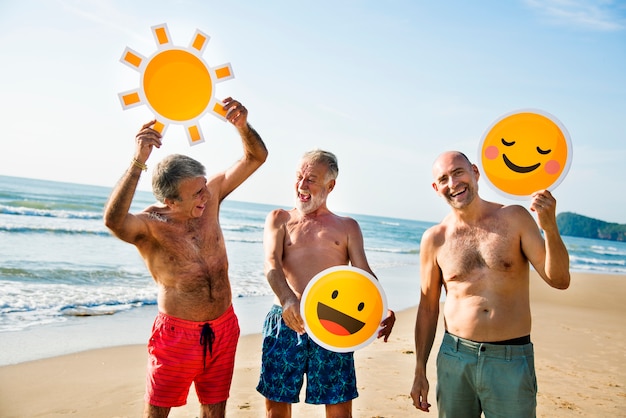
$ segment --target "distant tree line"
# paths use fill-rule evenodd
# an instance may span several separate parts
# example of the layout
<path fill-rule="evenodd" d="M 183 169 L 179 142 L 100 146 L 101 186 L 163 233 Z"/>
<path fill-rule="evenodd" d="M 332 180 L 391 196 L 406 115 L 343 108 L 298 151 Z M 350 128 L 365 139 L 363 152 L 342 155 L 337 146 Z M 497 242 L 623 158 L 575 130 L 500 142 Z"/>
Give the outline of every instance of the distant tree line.
<path fill-rule="evenodd" d="M 557 223 L 559 230 L 562 235 L 587 238 L 608 240 L 621 241 L 626 241 L 626 225 L 623 224 L 611 223 L 588 217 L 569 212 L 564 212 L 557 215 Z"/>

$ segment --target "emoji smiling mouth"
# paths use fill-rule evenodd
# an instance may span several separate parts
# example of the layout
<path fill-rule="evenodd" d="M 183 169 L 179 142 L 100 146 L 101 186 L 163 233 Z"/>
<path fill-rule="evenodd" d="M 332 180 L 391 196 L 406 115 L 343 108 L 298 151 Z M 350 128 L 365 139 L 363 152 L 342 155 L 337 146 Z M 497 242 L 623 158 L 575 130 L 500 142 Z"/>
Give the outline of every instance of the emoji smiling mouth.
<path fill-rule="evenodd" d="M 320 302 L 318 302 L 317 311 L 318 317 L 323 327 L 329 332 L 333 334 L 343 336 L 351 335 L 362 329 L 365 323 L 358 320 L 331 307 Z"/>
<path fill-rule="evenodd" d="M 533 171 L 537 169 L 540 165 L 540 163 L 535 164 L 530 166 L 522 167 L 524 166 L 519 166 L 511 162 L 505 154 L 503 154 L 503 158 L 504 162 L 509 169 L 518 173 L 528 173 Z"/>

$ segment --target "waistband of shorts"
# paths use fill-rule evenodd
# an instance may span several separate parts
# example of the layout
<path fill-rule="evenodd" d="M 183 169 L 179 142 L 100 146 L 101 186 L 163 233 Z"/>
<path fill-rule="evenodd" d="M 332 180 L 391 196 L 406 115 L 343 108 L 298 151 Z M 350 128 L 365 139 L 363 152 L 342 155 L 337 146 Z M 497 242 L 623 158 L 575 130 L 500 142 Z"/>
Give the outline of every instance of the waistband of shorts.
<path fill-rule="evenodd" d="M 452 348 L 455 351 L 463 352 L 477 355 L 503 358 L 508 359 L 519 356 L 529 356 L 533 355 L 533 344 L 530 342 L 526 344 L 518 345 L 514 345 L 486 343 L 477 342 L 462 338 L 449 333 L 445 331 L 442 344 Z"/>
<path fill-rule="evenodd" d="M 159 320 L 164 324 L 176 326 L 180 328 L 192 330 L 196 330 L 201 327 L 205 324 L 209 323 L 212 327 L 218 325 L 231 319 L 235 314 L 234 309 L 232 303 L 223 314 L 217 318 L 213 320 L 209 321 L 192 321 L 179 318 L 171 316 L 161 312 L 158 313 L 157 318 Z"/>
<path fill-rule="evenodd" d="M 273 304 L 270 309 L 269 313 L 282 315 L 283 310 L 281 305 Z"/>

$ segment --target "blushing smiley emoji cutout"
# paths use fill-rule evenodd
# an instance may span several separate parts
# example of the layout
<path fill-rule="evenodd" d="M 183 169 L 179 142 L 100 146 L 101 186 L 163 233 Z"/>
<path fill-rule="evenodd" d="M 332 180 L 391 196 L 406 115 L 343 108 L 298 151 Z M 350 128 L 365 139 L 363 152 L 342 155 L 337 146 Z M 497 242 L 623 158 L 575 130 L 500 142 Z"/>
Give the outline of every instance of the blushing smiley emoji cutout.
<path fill-rule="evenodd" d="M 506 197 L 518 199 L 529 198 L 535 191 L 556 188 L 565 177 L 571 164 L 572 156 L 572 148 L 569 134 L 560 121 L 550 114 L 539 110 L 532 109 L 512 112 L 498 118 L 484 133 L 479 148 L 479 160 L 486 179 L 491 186 Z"/>
<path fill-rule="evenodd" d="M 376 339 L 380 324 L 387 311 L 387 304 L 385 294 L 378 280 L 366 271 L 352 266 L 337 266 L 325 270 L 319 273 L 310 281 L 302 295 L 301 304 L 301 314 L 304 320 L 307 333 L 311 339 L 321 346 L 329 350 L 337 352 L 351 352 L 364 347 Z"/>

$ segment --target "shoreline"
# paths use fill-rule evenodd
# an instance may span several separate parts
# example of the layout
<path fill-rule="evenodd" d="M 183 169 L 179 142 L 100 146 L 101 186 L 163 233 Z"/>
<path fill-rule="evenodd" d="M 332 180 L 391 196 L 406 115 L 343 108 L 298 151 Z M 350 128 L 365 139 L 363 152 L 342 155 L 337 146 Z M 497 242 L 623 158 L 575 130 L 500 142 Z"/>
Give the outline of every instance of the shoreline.
<path fill-rule="evenodd" d="M 572 273 L 572 284 L 568 290 L 562 291 L 549 288 L 533 271 L 531 281 L 531 305 L 533 316 L 532 340 L 535 346 L 535 363 L 538 381 L 538 417 L 606 416 L 626 418 L 626 351 L 626 335 L 622 323 L 626 313 L 626 276 Z M 146 355 L 144 343 L 91 350 L 0 367 L 0 417 L 59 417 L 69 415 L 99 417 L 132 417 L 140 415 L 143 407 L 143 391 Z M 388 343 L 378 340 L 355 353 L 359 397 L 353 401 L 354 417 L 384 416 L 389 417 L 423 416 L 412 405 L 409 394 L 415 367 L 413 333 L 416 306 L 398 311 L 396 325 Z M 227 416 L 243 418 L 263 416 L 264 400 L 255 390 L 260 366 L 261 334 L 242 335 L 239 342 L 231 395 L 227 405 Z M 440 319 L 428 367 L 431 389 L 429 400 L 433 407 L 427 416 L 436 416 L 434 389 L 436 384 L 434 362 L 443 332 L 443 325 Z M 192 388 L 186 406 L 172 409 L 170 417 L 197 416 L 198 408 L 196 396 Z M 324 407 L 307 405 L 302 402 L 293 406 L 294 416 L 324 417 Z"/>
<path fill-rule="evenodd" d="M 158 309 L 156 305 L 149 305 L 115 313 L 111 315 L 100 315 L 84 317 L 68 316 L 65 321 L 35 326 L 23 330 L 0 333 L 0 367 L 101 348 L 141 344 L 146 344 Z M 415 305 L 419 294 L 418 267 L 411 265 L 404 265 L 377 269 L 377 274 L 386 294 L 389 308 L 395 311 L 405 309 Z M 274 300 L 274 295 L 233 297 L 233 305 L 238 318 L 242 336 L 261 332 L 264 319 Z M 406 286 L 411 286 L 412 292 L 406 292 Z"/>
<path fill-rule="evenodd" d="M 157 305 L 150 305 L 111 314 L 85 317 L 68 317 L 66 321 L 31 327 L 23 330 L 0 333 L 0 367 L 45 359 L 104 348 L 134 345 L 145 345 L 149 338 L 152 325 L 158 310 Z M 260 332 L 263 320 L 273 300 L 273 296 L 234 297 L 233 305 L 240 320 L 241 335 L 248 335 Z"/>

